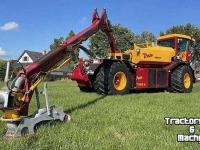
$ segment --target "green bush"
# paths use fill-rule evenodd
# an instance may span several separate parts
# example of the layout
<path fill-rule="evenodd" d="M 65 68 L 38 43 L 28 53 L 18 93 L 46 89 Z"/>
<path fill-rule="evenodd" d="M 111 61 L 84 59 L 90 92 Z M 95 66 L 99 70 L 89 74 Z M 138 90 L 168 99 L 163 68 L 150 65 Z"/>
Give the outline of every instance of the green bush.
<path fill-rule="evenodd" d="M 66 75 L 54 75 L 51 74 L 47 75 L 47 77 L 43 80 L 45 81 L 52 82 L 50 81 L 55 81 L 59 80 L 66 79 L 70 76 Z"/>
<path fill-rule="evenodd" d="M 3 60 L 0 60 L 0 81 L 3 81 L 5 77 L 6 71 L 6 67 L 7 61 Z"/>
<path fill-rule="evenodd" d="M 60 80 L 60 76 L 56 75 L 48 74 L 50 75 L 46 75 L 48 76 L 43 80 L 46 81 L 53 81 Z"/>

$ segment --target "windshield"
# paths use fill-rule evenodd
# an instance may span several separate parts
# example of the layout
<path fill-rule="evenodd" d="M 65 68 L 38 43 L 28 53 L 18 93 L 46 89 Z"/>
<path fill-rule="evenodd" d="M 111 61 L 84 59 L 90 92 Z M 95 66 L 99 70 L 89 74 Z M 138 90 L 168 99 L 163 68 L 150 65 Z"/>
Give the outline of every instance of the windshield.
<path fill-rule="evenodd" d="M 178 38 L 177 41 L 178 39 L 177 43 L 178 41 L 177 47 L 178 45 L 178 52 L 183 52 L 188 51 L 191 47 L 191 40 L 184 38 Z M 158 46 L 170 47 L 174 49 L 175 48 L 174 39 L 168 39 L 166 40 L 158 41 Z"/>
<path fill-rule="evenodd" d="M 182 38 L 178 38 L 178 52 L 182 52 L 187 51 L 189 50 L 191 46 L 189 45 L 191 44 L 189 39 Z"/>
<path fill-rule="evenodd" d="M 174 39 L 167 39 L 169 40 L 158 41 L 158 46 L 170 47 L 174 48 Z"/>

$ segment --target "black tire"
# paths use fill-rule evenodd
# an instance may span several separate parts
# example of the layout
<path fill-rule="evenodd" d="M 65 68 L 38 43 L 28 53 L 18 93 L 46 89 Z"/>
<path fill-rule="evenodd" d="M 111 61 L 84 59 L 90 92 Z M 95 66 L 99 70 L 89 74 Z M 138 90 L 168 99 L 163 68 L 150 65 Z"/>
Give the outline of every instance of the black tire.
<path fill-rule="evenodd" d="M 176 69 L 172 71 L 171 76 L 171 88 L 172 92 L 185 93 L 191 93 L 193 88 L 193 76 L 192 71 L 190 67 L 186 65 L 182 65 L 176 68 Z"/>
<path fill-rule="evenodd" d="M 96 76 L 94 83 L 94 89 L 98 94 L 109 95 L 121 95 L 126 94 L 130 92 L 131 84 L 130 70 L 129 69 L 123 62 L 113 62 L 112 65 L 106 65 L 102 66 Z"/>

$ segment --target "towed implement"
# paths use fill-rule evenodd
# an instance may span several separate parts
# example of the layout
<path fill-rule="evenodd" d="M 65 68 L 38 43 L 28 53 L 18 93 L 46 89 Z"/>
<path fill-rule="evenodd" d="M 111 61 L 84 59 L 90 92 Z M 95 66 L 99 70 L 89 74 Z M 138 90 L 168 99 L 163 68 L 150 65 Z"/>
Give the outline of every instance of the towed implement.
<path fill-rule="evenodd" d="M 0 91 L 0 109 L 4 114 L 1 120 L 7 122 L 7 131 L 5 137 L 11 138 L 16 137 L 24 136 L 34 134 L 36 129 L 36 125 L 44 121 L 50 121 L 59 120 L 65 122 L 70 120 L 70 116 L 63 111 L 61 107 L 49 106 L 48 94 L 47 89 L 47 83 L 44 84 L 44 93 L 46 101 L 46 108 L 40 108 L 39 93 L 37 87 L 43 80 L 47 75 L 54 71 L 59 70 L 63 66 L 73 59 L 75 49 L 80 48 L 92 55 L 86 48 L 80 45 L 84 41 L 99 30 L 103 30 L 107 32 L 109 37 L 109 30 L 108 26 L 109 21 L 106 12 L 105 8 L 100 17 L 95 9 L 92 15 L 92 24 L 87 28 L 74 36 L 63 42 L 58 46 L 55 50 L 51 51 L 35 62 L 29 65 L 18 72 L 15 77 L 12 81 L 10 86 L 8 86 L 9 76 L 9 69 L 10 63 L 8 62 L 5 80 L 5 85 Z M 34 114 L 28 115 L 29 104 L 31 100 L 34 92 L 36 96 L 37 105 L 37 109 Z"/>

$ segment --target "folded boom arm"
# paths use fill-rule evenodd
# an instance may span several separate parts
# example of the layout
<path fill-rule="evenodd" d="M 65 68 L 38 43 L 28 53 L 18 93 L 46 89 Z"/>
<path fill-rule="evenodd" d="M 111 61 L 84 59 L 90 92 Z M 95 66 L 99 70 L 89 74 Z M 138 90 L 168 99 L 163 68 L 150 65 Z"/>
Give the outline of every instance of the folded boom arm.
<path fill-rule="evenodd" d="M 28 107 L 34 90 L 47 74 L 51 73 L 55 69 L 57 65 L 64 61 L 66 63 L 71 60 L 73 55 L 73 51 L 81 46 L 80 44 L 87 39 L 100 30 L 101 30 L 107 35 L 111 49 L 112 52 L 119 52 L 119 50 L 116 45 L 115 42 L 116 41 L 112 34 L 111 25 L 106 13 L 106 9 L 103 9 L 103 11 L 100 17 L 99 16 L 97 12 L 97 9 L 95 9 L 92 15 L 92 24 L 88 27 L 74 36 L 63 42 L 54 50 L 51 51 L 35 62 L 29 65 L 24 69 L 18 72 L 16 77 L 13 81 L 11 86 L 16 88 L 12 89 L 11 88 L 11 93 L 15 91 L 15 95 L 19 95 L 21 96 L 16 96 L 12 99 L 8 98 L 8 104 L 3 106 L 8 106 L 5 108 L 0 108 L 1 109 L 13 109 L 19 111 L 21 115 L 25 116 L 28 115 Z"/>

